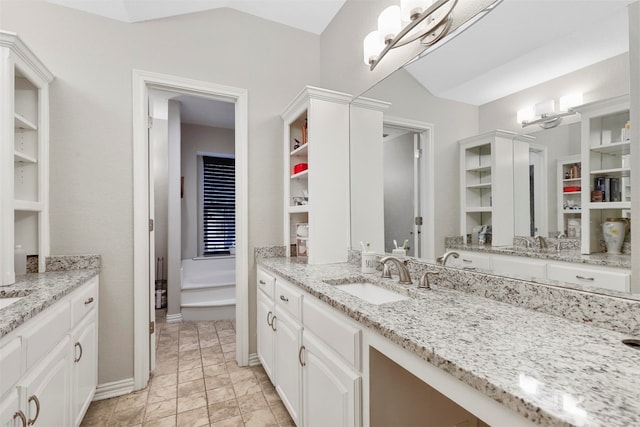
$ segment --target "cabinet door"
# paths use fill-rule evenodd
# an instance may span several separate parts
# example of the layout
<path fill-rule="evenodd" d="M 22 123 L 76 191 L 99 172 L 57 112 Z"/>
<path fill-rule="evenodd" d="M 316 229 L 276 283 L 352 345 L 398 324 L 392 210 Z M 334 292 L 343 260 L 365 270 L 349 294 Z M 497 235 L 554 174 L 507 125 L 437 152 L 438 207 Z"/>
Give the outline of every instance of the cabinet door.
<path fill-rule="evenodd" d="M 73 393 L 71 405 L 71 416 L 75 426 L 79 426 L 93 398 L 97 384 L 97 324 L 95 320 L 95 311 L 93 311 L 78 325 L 72 334 L 73 339 L 71 343 L 73 347 L 72 386 Z"/>
<path fill-rule="evenodd" d="M 26 417 L 23 419 L 20 417 L 24 417 L 24 413 L 20 410 L 17 389 L 13 389 L 4 399 L 0 400 L 0 427 L 26 427 L 25 423 Z"/>
<path fill-rule="evenodd" d="M 318 339 L 305 330 L 303 336 L 303 348 L 302 358 L 304 366 L 302 370 L 304 427 L 310 427 L 317 426 L 321 427 L 326 426 L 356 426 L 361 424 L 361 376 L 345 364 L 336 356 Z"/>
<path fill-rule="evenodd" d="M 24 412 L 30 425 L 41 426 L 69 426 L 70 391 L 69 387 L 70 379 L 70 355 L 69 348 L 70 342 L 67 335 L 62 341 L 52 352 L 34 367 L 32 371 L 20 382 L 20 387 L 23 391 L 25 399 L 24 406 Z"/>
<path fill-rule="evenodd" d="M 257 353 L 260 360 L 265 371 L 273 384 L 275 382 L 274 373 L 274 332 L 272 328 L 271 323 L 274 313 L 274 309 L 273 302 L 262 292 L 258 292 L 257 307 Z"/>
<path fill-rule="evenodd" d="M 277 311 L 274 322 L 275 336 L 275 359 L 276 389 L 296 425 L 300 424 L 301 390 L 300 380 L 301 378 L 301 366 L 299 360 L 299 353 L 301 345 L 302 336 L 302 327 L 283 311 Z"/>

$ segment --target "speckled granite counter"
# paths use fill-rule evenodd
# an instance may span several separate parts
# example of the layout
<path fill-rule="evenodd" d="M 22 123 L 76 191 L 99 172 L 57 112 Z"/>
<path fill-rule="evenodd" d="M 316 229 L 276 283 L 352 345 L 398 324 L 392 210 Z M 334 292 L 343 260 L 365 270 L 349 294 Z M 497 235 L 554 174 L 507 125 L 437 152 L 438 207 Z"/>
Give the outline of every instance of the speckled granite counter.
<path fill-rule="evenodd" d="M 257 261 L 260 266 L 284 278 L 369 328 L 534 422 L 543 425 L 625 426 L 640 425 L 640 351 L 623 345 L 620 341 L 629 335 L 492 300 L 464 292 L 438 287 L 431 290 L 419 290 L 414 286 L 401 286 L 392 281 L 380 279 L 378 275 L 363 275 L 354 264 L 308 265 L 284 258 L 265 258 Z M 407 300 L 381 305 L 371 305 L 324 282 L 338 283 L 358 276 L 414 297 Z M 640 304 L 630 306 L 640 320 Z"/>
<path fill-rule="evenodd" d="M 495 247 L 482 245 L 462 244 L 457 245 L 453 244 L 447 244 L 447 250 L 459 250 L 490 253 L 551 260 L 564 262 L 621 268 L 631 269 L 631 255 L 627 254 L 614 255 L 603 253 L 597 253 L 586 255 L 581 254 L 580 250 L 574 249 L 570 250 L 566 249 L 559 251 L 548 249 L 544 251 L 537 249 L 513 246 L 505 247 Z"/>
<path fill-rule="evenodd" d="M 0 287 L 0 298 L 23 297 L 18 301 L 0 310 L 0 339 L 68 294 L 94 277 L 99 274 L 100 257 L 93 256 L 89 258 L 82 256 L 76 257 L 65 257 L 65 262 L 69 262 L 76 267 L 67 271 L 55 271 L 29 274 L 18 276 L 15 284 L 8 286 Z M 82 265 L 93 268 L 78 269 L 78 265 Z M 55 261 L 56 257 L 52 257 L 53 265 L 60 265 Z"/>

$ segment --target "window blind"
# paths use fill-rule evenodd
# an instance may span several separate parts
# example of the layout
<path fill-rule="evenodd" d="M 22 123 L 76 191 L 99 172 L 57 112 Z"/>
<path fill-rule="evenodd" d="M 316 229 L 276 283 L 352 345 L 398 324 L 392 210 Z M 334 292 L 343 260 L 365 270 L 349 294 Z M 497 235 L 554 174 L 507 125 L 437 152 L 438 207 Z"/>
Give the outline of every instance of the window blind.
<path fill-rule="evenodd" d="M 207 156 L 203 156 L 203 181 L 202 185 L 203 227 L 203 251 L 204 255 L 224 254 L 229 252 L 229 248 L 235 243 L 235 159 Z"/>

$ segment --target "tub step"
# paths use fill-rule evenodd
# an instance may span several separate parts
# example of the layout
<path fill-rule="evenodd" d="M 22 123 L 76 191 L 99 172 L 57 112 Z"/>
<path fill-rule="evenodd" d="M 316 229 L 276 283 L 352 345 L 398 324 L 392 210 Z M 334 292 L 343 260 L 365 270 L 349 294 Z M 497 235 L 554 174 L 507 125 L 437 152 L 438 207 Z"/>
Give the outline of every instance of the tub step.
<path fill-rule="evenodd" d="M 183 321 L 200 321 L 223 320 L 235 320 L 235 299 L 229 299 L 229 300 L 205 302 L 183 305 L 181 309 Z"/>
<path fill-rule="evenodd" d="M 208 288 L 227 287 L 231 286 L 235 286 L 235 282 L 223 283 L 218 283 L 212 284 L 205 280 L 199 281 L 195 280 L 193 281 L 188 281 L 182 284 L 181 290 L 188 290 Z"/>
<path fill-rule="evenodd" d="M 213 307 L 230 306 L 228 305 L 235 306 L 236 301 L 234 297 L 231 299 L 220 300 L 206 301 L 202 301 L 190 303 L 182 303 L 181 306 L 183 308 L 202 308 Z"/>
<path fill-rule="evenodd" d="M 228 285 L 226 286 L 211 286 L 187 289 L 182 289 L 181 294 L 181 303 L 183 306 L 193 304 L 200 304 L 206 301 L 216 301 L 235 300 L 235 285 Z"/>

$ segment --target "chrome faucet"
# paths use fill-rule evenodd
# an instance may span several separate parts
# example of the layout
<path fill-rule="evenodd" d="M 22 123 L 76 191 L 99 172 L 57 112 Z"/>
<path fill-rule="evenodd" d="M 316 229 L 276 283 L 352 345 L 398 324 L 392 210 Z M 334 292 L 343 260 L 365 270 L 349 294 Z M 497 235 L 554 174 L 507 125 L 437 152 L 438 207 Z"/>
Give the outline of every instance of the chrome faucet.
<path fill-rule="evenodd" d="M 448 258 L 452 256 L 455 259 L 459 258 L 459 253 L 454 251 L 446 251 L 442 256 L 437 258 L 436 262 L 444 266 L 445 266 L 448 259 Z"/>
<path fill-rule="evenodd" d="M 547 243 L 544 238 L 540 235 L 535 235 L 534 238 L 534 240 L 538 241 L 539 245 L 541 249 L 545 249 L 548 247 L 547 244 Z"/>
<path fill-rule="evenodd" d="M 419 280 L 418 284 L 418 288 L 430 289 L 429 278 L 428 280 L 428 275 L 431 274 L 437 275 L 440 274 L 440 271 L 425 271 L 425 272 L 421 277 Z"/>
<path fill-rule="evenodd" d="M 561 232 L 557 237 L 558 239 L 567 238 L 567 235 L 563 232 Z"/>
<path fill-rule="evenodd" d="M 396 265 L 399 273 L 399 279 L 398 283 L 403 284 L 412 284 L 410 273 L 406 266 L 402 261 L 395 257 L 391 256 L 388 256 L 381 259 L 380 262 L 383 266 L 383 271 L 382 278 L 392 278 L 391 273 L 389 267 L 386 262 L 391 261 Z"/>

